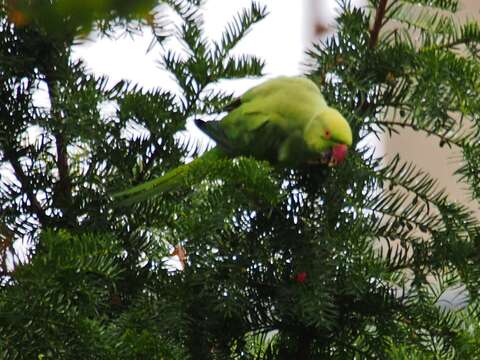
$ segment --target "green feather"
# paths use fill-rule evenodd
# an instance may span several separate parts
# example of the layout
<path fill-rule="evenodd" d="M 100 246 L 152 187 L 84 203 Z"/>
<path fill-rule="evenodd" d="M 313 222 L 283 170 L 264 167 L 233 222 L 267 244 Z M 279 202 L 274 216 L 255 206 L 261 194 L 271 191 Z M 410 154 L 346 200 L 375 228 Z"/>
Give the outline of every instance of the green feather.
<path fill-rule="evenodd" d="M 113 198 L 117 201 L 117 206 L 129 206 L 135 203 L 144 201 L 157 195 L 162 193 L 180 190 L 186 186 L 186 181 L 193 171 L 195 171 L 205 165 L 205 162 L 215 161 L 224 158 L 226 156 L 222 151 L 217 148 L 213 148 L 189 163 L 181 165 L 169 171 L 164 175 L 160 177 L 120 192 L 113 194 Z"/>

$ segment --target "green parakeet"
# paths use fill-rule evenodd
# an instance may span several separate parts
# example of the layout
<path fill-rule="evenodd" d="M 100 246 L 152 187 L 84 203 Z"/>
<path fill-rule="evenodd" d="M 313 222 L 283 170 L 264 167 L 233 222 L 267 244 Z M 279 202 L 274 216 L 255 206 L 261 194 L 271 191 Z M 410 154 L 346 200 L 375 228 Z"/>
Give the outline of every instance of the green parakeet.
<path fill-rule="evenodd" d="M 328 106 L 319 89 L 311 80 L 303 77 L 279 77 L 267 81 L 250 89 L 225 108 L 228 114 L 219 121 L 206 122 L 196 119 L 195 124 L 215 141 L 217 146 L 191 162 L 180 166 L 168 172 L 163 176 L 114 195 L 124 205 L 150 198 L 154 195 L 180 188 L 185 184 L 185 176 L 203 161 L 240 156 L 251 156 L 257 159 L 288 167 L 297 167 L 307 164 L 323 163 L 333 166 L 342 162 L 346 155 L 348 146 L 352 145 L 352 132 L 347 120 L 335 109 Z"/>

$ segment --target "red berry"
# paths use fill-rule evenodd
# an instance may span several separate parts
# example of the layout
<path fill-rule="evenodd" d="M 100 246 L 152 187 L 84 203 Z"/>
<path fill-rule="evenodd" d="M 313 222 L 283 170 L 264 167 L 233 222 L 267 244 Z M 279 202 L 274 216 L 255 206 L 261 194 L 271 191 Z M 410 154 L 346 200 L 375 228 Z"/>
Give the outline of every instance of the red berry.
<path fill-rule="evenodd" d="M 306 281 L 307 277 L 307 272 L 301 272 L 297 274 L 295 280 L 299 283 L 304 283 Z"/>

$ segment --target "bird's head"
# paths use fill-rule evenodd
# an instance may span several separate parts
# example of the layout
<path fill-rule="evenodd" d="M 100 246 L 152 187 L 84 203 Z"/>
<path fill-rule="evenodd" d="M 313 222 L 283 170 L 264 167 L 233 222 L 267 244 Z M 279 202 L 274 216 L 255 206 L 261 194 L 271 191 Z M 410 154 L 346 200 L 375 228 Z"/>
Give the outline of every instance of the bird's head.
<path fill-rule="evenodd" d="M 328 107 L 312 117 L 305 129 L 304 137 L 306 145 L 309 151 L 315 155 L 311 162 L 317 162 L 326 163 L 330 166 L 334 166 L 342 162 L 346 156 L 348 148 L 352 143 L 352 132 L 350 126 L 347 121 L 337 110 Z"/>

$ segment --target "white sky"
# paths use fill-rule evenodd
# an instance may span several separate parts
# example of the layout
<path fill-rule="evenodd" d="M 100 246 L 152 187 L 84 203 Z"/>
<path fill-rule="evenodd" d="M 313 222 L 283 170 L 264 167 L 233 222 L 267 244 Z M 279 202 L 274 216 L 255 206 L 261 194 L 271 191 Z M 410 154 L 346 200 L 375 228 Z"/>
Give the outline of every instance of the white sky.
<path fill-rule="evenodd" d="M 270 13 L 262 22 L 256 24 L 253 29 L 237 47 L 236 52 L 254 54 L 266 60 L 265 74 L 272 76 L 300 74 L 300 63 L 303 58 L 303 52 L 306 43 L 304 35 L 305 30 L 305 5 L 308 0 L 264 0 L 260 2 L 266 5 Z M 158 47 L 147 53 L 151 39 L 148 33 L 144 36 L 128 37 L 117 40 L 101 39 L 86 43 L 76 48 L 75 55 L 83 58 L 90 69 L 96 74 L 106 74 L 113 80 L 127 79 L 135 81 L 147 88 L 156 87 L 169 81 L 170 77 L 158 66 Z M 239 10 L 249 6 L 251 0 L 208 0 L 204 9 L 205 30 L 208 37 L 214 39 L 219 39 L 221 33 L 225 26 Z M 244 90 L 252 84 L 246 84 Z M 175 44 L 169 44 L 175 49 Z"/>
<path fill-rule="evenodd" d="M 322 22 L 333 22 L 336 10 L 336 0 L 316 0 L 316 8 L 317 14 L 312 14 L 312 5 L 315 0 L 260 0 L 259 3 L 267 6 L 269 14 L 263 21 L 254 25 L 253 29 L 239 45 L 236 50 L 239 53 L 254 54 L 266 60 L 265 74 L 269 77 L 281 75 L 297 75 L 301 73 L 301 64 L 304 59 L 304 52 L 311 42 L 310 36 L 314 16 Z M 168 81 L 168 76 L 157 66 L 159 46 L 151 52 L 147 53 L 151 38 L 149 34 L 132 38 L 124 38 L 116 40 L 100 39 L 85 43 L 75 49 L 74 56 L 82 57 L 91 70 L 96 74 L 106 74 L 113 80 L 128 79 L 141 84 L 148 89 Z M 207 0 L 203 12 L 205 30 L 208 37 L 214 39 L 218 39 L 226 24 L 240 11 L 244 8 L 249 8 L 252 0 Z M 238 91 L 243 91 L 253 85 L 245 83 Z M 365 0 L 352 0 L 352 4 L 360 4 Z"/>

